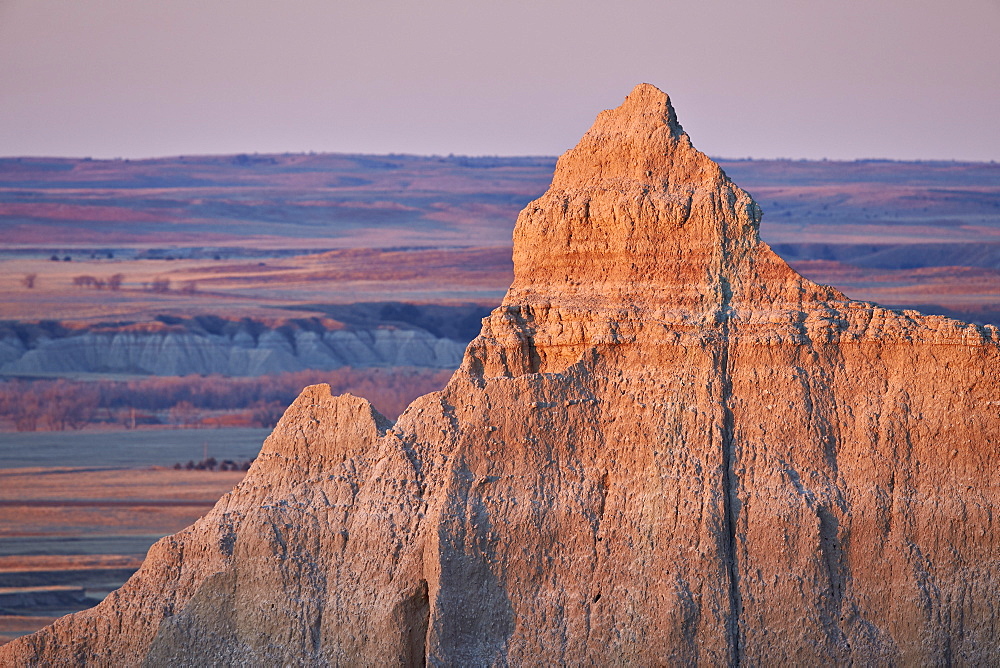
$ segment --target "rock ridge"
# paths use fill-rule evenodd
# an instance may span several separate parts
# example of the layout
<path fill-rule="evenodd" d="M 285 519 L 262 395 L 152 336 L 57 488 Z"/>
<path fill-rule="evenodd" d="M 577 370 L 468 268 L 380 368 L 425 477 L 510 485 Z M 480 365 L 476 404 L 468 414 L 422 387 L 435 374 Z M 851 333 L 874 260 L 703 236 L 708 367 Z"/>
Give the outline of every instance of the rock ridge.
<path fill-rule="evenodd" d="M 436 336 L 424 329 L 387 326 L 364 328 L 346 328 L 336 323 L 315 319 L 298 326 L 286 324 L 272 327 L 256 322 L 233 322 L 223 331 L 192 331 L 183 327 L 109 327 L 26 340 L 10 329 L 0 334 L 0 376 L 63 376 L 68 373 L 138 374 L 179 376 L 196 375 L 257 376 L 309 369 L 334 369 L 346 366 L 363 367 L 414 366 L 443 369 L 455 368 L 462 359 L 464 344 L 451 338 Z"/>
<path fill-rule="evenodd" d="M 1000 583 L 999 475 L 992 461 L 1000 434 L 1000 338 L 995 329 L 858 302 L 797 275 L 759 237 L 760 207 L 689 141 L 664 93 L 644 83 L 619 108 L 603 112 L 578 146 L 560 157 L 550 190 L 523 210 L 515 228 L 515 280 L 445 389 L 419 398 L 392 425 L 361 399 L 310 386 L 289 408 L 243 482 L 196 525 L 154 545 L 142 569 L 105 603 L 0 648 L 0 660 L 28 665 L 58 662 L 194 665 L 222 663 L 313 665 L 788 664 L 991 664 L 1000 660 L 1000 610 L 993 602 Z"/>

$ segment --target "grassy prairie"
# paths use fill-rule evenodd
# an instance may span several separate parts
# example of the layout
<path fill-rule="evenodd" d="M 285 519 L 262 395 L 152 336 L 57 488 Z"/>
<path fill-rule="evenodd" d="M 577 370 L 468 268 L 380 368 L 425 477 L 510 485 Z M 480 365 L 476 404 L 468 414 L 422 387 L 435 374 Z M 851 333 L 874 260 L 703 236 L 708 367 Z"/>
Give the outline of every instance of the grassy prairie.
<path fill-rule="evenodd" d="M 145 429 L 121 431 L 78 431 L 0 432 L 0 469 L 87 467 L 110 468 L 169 467 L 178 462 L 197 461 L 210 455 L 220 461 L 227 459 L 242 461 L 255 457 L 263 441 L 269 433 L 270 429 L 242 428 L 238 429 Z M 0 499 L 9 498 L 11 491 L 0 487 Z"/>
<path fill-rule="evenodd" d="M 168 430 L 95 433 L 81 432 L 0 433 L 0 642 L 39 629 L 58 616 L 91 606 L 122 584 L 137 567 L 154 540 L 184 528 L 208 511 L 218 499 L 242 479 L 243 471 L 174 470 L 172 462 L 203 459 L 206 453 L 217 460 L 254 458 L 268 430 L 257 429 L 214 430 Z"/>

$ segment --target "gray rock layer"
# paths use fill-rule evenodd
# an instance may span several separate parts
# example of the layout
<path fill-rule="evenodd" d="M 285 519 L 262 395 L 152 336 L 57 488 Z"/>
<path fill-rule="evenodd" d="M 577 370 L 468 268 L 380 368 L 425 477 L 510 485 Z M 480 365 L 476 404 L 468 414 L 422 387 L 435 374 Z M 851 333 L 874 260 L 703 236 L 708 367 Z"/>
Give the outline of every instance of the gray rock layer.
<path fill-rule="evenodd" d="M 604 112 L 577 147 L 560 158 L 551 190 L 524 210 L 515 230 L 515 282 L 444 391 L 421 397 L 391 426 L 363 400 L 311 386 L 289 408 L 244 481 L 193 527 L 155 544 L 140 572 L 102 604 L 0 648 L 0 659 L 17 664 L 212 665 L 827 665 L 986 665 L 1000 663 L 999 475 L 993 461 L 1000 432 L 1000 338 L 996 330 L 857 302 L 793 273 L 757 236 L 760 209 L 714 163 L 691 147 L 663 93 L 643 84 L 617 109 Z"/>
<path fill-rule="evenodd" d="M 248 332 L 225 335 L 183 332 L 92 332 L 61 338 L 41 339 L 28 348 L 16 337 L 0 338 L 0 375 L 60 375 L 76 373 L 116 373 L 176 376 L 195 375 L 257 376 L 309 369 L 333 369 L 345 366 L 364 367 L 415 366 L 444 369 L 457 367 L 462 359 L 463 344 L 419 330 L 382 328 L 369 330 L 295 331 L 289 333 L 267 330 L 255 337 Z"/>

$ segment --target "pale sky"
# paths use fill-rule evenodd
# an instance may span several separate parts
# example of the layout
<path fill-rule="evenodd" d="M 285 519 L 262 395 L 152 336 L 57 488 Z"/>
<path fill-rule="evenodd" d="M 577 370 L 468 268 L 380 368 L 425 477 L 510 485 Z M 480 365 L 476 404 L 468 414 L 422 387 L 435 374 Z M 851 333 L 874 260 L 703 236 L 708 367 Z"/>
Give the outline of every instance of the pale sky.
<path fill-rule="evenodd" d="M 556 155 L 573 146 L 600 110 L 617 106 L 636 83 L 649 82 L 668 92 L 696 146 L 712 156 L 747 157 L 1000 160 L 1000 0 L 614 0 L 282 0 L 0 0 L 0 156 L 143 157 L 250 152 L 337 152 L 492 155 Z"/>

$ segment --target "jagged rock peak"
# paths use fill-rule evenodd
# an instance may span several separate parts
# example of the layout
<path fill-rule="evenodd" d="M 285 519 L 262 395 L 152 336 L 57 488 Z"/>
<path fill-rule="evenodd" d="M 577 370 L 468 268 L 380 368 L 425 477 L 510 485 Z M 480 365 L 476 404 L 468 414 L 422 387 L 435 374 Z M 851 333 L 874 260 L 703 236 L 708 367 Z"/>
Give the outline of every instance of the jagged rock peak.
<path fill-rule="evenodd" d="M 643 183 L 652 183 L 668 174 L 676 150 L 690 155 L 694 150 L 687 135 L 683 130 L 667 95 L 651 84 L 640 84 L 634 88 L 619 107 L 601 112 L 593 125 L 573 150 L 566 152 L 559 160 L 553 181 L 552 188 L 575 188 L 604 180 L 620 181 L 630 179 Z"/>
<path fill-rule="evenodd" d="M 779 264 L 786 278 L 797 276 L 760 243 L 758 232 L 760 210 L 748 194 L 733 184 L 712 160 L 695 149 L 678 122 L 667 95 L 648 84 L 640 84 L 618 108 L 602 112 L 577 145 L 560 157 L 550 189 L 521 213 L 514 234 L 515 281 L 505 303 L 523 303 L 538 294 L 543 299 L 570 301 L 584 293 L 604 295 L 610 303 L 640 303 L 652 296 L 661 299 L 665 289 L 685 287 L 667 294 L 683 295 L 693 287 L 700 292 L 718 294 L 718 283 L 751 253 L 765 253 L 769 264 Z"/>
<path fill-rule="evenodd" d="M 0 665 L 664 665 L 1000 665 L 1000 569 L 990 555 L 1000 554 L 1000 469 L 993 464 L 1000 435 L 1000 341 L 997 331 L 851 301 L 796 274 L 757 238 L 754 202 L 687 141 L 661 92 L 641 85 L 619 109 L 604 113 L 577 148 L 563 156 L 551 190 L 524 210 L 516 227 L 516 283 L 469 348 L 462 367 L 443 390 L 417 399 L 391 427 L 363 400 L 308 387 L 283 417 L 244 481 L 195 526 L 156 543 L 139 573 L 100 605 L 0 648 Z"/>
<path fill-rule="evenodd" d="M 577 146 L 560 157 L 550 189 L 521 212 L 514 230 L 514 280 L 501 306 L 484 323 L 483 334 L 468 347 L 463 367 L 477 376 L 496 377 L 565 370 L 593 351 L 621 366 L 644 359 L 665 340 L 700 346 L 707 339 L 794 343 L 902 339 L 919 335 L 964 342 L 984 341 L 983 333 L 962 323 L 923 321 L 866 303 L 852 302 L 835 288 L 814 283 L 793 270 L 759 238 L 760 209 L 749 194 L 731 182 L 718 165 L 694 147 L 678 122 L 666 93 L 644 83 L 634 89 L 619 107 L 602 112 Z"/>

